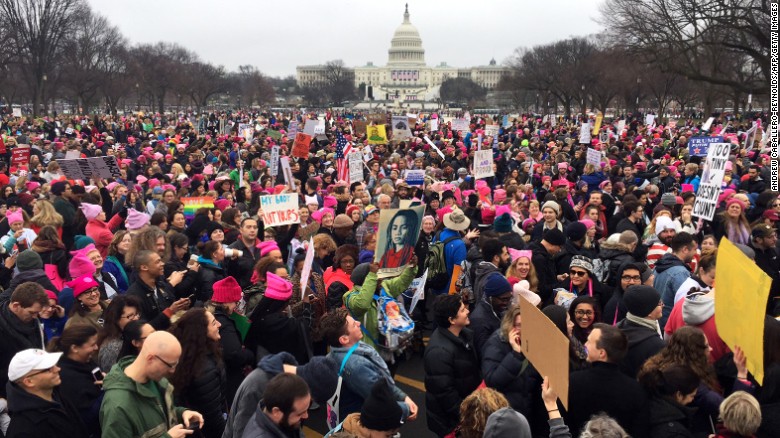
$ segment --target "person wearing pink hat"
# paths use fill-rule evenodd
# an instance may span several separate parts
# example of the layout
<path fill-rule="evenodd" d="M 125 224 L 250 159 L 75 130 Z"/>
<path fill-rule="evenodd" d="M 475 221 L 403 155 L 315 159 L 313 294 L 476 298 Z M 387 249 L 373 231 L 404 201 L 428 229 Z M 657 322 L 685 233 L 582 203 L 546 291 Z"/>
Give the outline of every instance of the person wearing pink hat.
<path fill-rule="evenodd" d="M 108 248 L 113 239 L 113 232 L 117 230 L 123 222 L 123 218 L 118 214 L 114 215 L 108 223 L 105 221 L 106 215 L 101 206 L 84 202 L 79 206 L 87 220 L 86 231 L 86 235 L 93 239 L 98 250 L 104 259 L 107 258 Z"/>
<path fill-rule="evenodd" d="M 736 196 L 733 196 L 726 201 L 726 209 L 715 216 L 713 223 L 713 233 L 718 242 L 722 237 L 726 237 L 733 243 L 738 243 L 747 246 L 750 242 L 750 237 L 751 229 L 745 213 L 747 206 L 743 201 Z"/>
<path fill-rule="evenodd" d="M 276 241 L 272 240 L 268 241 L 263 241 L 259 242 L 256 246 L 259 250 L 260 258 L 268 257 L 279 263 L 283 263 L 282 254 L 280 249 Z"/>
<path fill-rule="evenodd" d="M 98 330 L 102 330 L 102 325 L 100 320 L 107 305 L 101 300 L 100 295 L 99 285 L 92 275 L 86 274 L 75 278 L 66 284 L 72 291 L 75 301 L 68 320 L 65 326 L 66 331 L 71 326 L 77 324 L 87 324 L 93 326 Z"/>
<path fill-rule="evenodd" d="M 507 278 L 512 277 L 516 278 L 520 281 L 527 281 L 529 285 L 528 289 L 535 292 L 538 291 L 538 279 L 532 260 L 532 251 L 528 250 L 519 250 L 512 248 L 507 248 L 511 259 L 510 265 L 504 274 Z"/>
<path fill-rule="evenodd" d="M 22 208 L 17 210 L 8 212 L 6 215 L 7 222 L 10 228 L 9 232 L 0 239 L 0 243 L 4 248 L 6 254 L 11 253 L 15 246 L 19 252 L 32 247 L 37 235 L 32 229 L 25 227 L 25 218 Z"/>
<path fill-rule="evenodd" d="M 150 215 L 141 212 L 133 208 L 129 208 L 127 211 L 127 217 L 125 220 L 125 226 L 128 231 L 132 234 L 136 235 L 142 232 L 149 224 L 150 219 Z"/>

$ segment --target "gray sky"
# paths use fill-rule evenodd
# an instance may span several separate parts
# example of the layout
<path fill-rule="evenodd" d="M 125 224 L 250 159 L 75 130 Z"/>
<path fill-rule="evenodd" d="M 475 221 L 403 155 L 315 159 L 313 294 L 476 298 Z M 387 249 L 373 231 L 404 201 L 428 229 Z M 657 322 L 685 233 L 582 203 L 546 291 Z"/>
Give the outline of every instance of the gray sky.
<path fill-rule="evenodd" d="M 402 23 L 405 0 L 341 1 L 299 0 L 273 2 L 244 0 L 217 2 L 201 0 L 162 0 L 154 1 L 88 0 L 94 10 L 108 18 L 133 44 L 166 41 L 176 42 L 197 53 L 202 59 L 232 70 L 243 64 L 254 64 L 265 74 L 271 76 L 294 75 L 296 65 L 318 64 L 335 59 L 343 59 L 347 66 L 360 66 L 371 60 L 376 65 L 386 65 L 387 53 L 394 31 Z M 595 21 L 601 0 L 477 0 L 419 0 L 409 2 L 410 21 L 420 31 L 427 65 L 437 65 L 444 60 L 453 67 L 468 67 L 487 64 L 493 56 L 500 64 L 509 58 L 517 47 L 530 47 L 574 36 L 583 36 L 598 32 L 601 28 Z"/>

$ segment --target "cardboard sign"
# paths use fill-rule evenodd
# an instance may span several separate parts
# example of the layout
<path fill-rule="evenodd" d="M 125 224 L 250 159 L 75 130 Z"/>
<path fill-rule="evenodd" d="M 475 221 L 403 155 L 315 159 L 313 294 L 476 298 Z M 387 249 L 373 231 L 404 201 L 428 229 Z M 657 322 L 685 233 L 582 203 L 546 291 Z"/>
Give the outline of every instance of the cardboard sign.
<path fill-rule="evenodd" d="M 568 409 L 569 369 L 569 340 L 544 313 L 526 299 L 521 297 L 520 302 L 522 318 L 521 343 L 523 353 L 541 375 L 549 378 L 550 384 L 555 390 L 564 408 Z"/>
<path fill-rule="evenodd" d="M 723 143 L 723 137 L 719 136 L 714 137 L 691 137 L 688 141 L 688 149 L 689 155 L 694 156 L 707 156 L 710 145 L 717 143 Z"/>
<path fill-rule="evenodd" d="M 75 179 L 87 181 L 93 176 L 106 179 L 113 178 L 121 178 L 121 172 L 115 156 L 104 156 L 100 157 L 56 160 L 65 175 L 70 179 Z"/>
<path fill-rule="evenodd" d="M 292 173 L 288 157 L 283 157 L 279 160 L 282 170 L 283 174 L 286 184 L 290 186 L 291 190 L 297 190 L 295 183 L 294 177 Z"/>
<path fill-rule="evenodd" d="M 20 118 L 22 117 L 22 113 L 21 108 L 17 107 L 12 109 L 12 116 L 16 118 Z"/>
<path fill-rule="evenodd" d="M 457 281 L 462 271 L 462 266 L 459 264 L 455 264 L 453 267 L 453 272 L 448 290 L 448 294 L 451 295 L 457 294 L 459 292 L 457 288 Z"/>
<path fill-rule="evenodd" d="M 616 130 L 616 135 L 619 137 L 625 129 L 626 124 L 626 120 L 621 120 L 617 123 Z"/>
<path fill-rule="evenodd" d="M 260 205 L 263 212 L 263 220 L 265 227 L 272 227 L 298 223 L 300 222 L 298 208 L 298 196 L 294 193 L 289 194 L 284 194 L 265 196 L 259 197 L 260 201 Z"/>
<path fill-rule="evenodd" d="M 348 154 L 349 178 L 350 184 L 357 182 L 362 182 L 364 178 L 363 168 L 364 164 L 363 159 L 363 155 L 359 151 L 355 151 L 352 153 Z"/>
<path fill-rule="evenodd" d="M 367 146 L 364 146 L 362 151 L 363 155 L 363 159 L 367 162 L 372 160 L 374 157 L 370 146 L 366 145 Z"/>
<path fill-rule="evenodd" d="M 599 170 L 602 156 L 601 152 L 591 148 L 587 149 L 586 163 L 593 164 Z"/>
<path fill-rule="evenodd" d="M 764 372 L 763 366 L 764 360 L 763 340 L 764 336 L 764 320 L 772 279 L 740 250 L 726 238 L 722 238 L 719 244 L 716 264 L 717 290 L 718 298 L 715 302 L 715 320 L 718 336 L 733 350 L 737 345 L 743 350 L 747 361 L 747 368 L 759 384 L 763 384 Z"/>
<path fill-rule="evenodd" d="M 243 137 L 246 141 L 251 141 L 254 135 L 255 130 L 252 124 L 247 124 L 241 123 L 238 128 L 238 132 L 239 136 Z"/>
<path fill-rule="evenodd" d="M 399 276 L 414 257 L 414 251 L 421 228 L 423 215 L 425 207 L 421 205 L 405 209 L 381 209 L 377 243 L 374 260 L 379 264 L 378 279 Z"/>
<path fill-rule="evenodd" d="M 406 183 L 411 186 L 418 186 L 422 187 L 424 184 L 425 170 L 407 170 L 406 172 L 405 179 Z"/>
<path fill-rule="evenodd" d="M 591 140 L 590 124 L 588 123 L 583 123 L 580 128 L 579 141 L 580 144 L 590 144 Z"/>
<path fill-rule="evenodd" d="M 413 294 L 410 306 L 408 313 L 411 314 L 415 309 L 417 304 L 420 300 L 424 300 L 424 293 L 426 281 L 427 281 L 428 269 L 426 269 L 421 277 L 415 278 L 412 282 L 407 290 Z"/>
<path fill-rule="evenodd" d="M 646 117 L 645 121 L 645 125 L 649 126 L 653 126 L 655 123 L 655 118 L 656 116 L 652 114 L 647 114 Z"/>
<path fill-rule="evenodd" d="M 278 175 L 278 171 L 280 155 L 280 147 L 277 145 L 271 148 L 271 176 L 275 177 Z"/>
<path fill-rule="evenodd" d="M 300 132 L 296 134 L 292 150 L 292 156 L 305 159 L 308 159 L 312 136 L 304 133 Z"/>
<path fill-rule="evenodd" d="M 320 121 L 316 119 L 306 119 L 305 122 L 303 132 L 308 135 L 313 136 L 324 133 L 324 121 Z M 322 122 L 322 126 L 320 128 L 320 122 Z"/>
<path fill-rule="evenodd" d="M 499 133 L 499 126 L 497 125 L 486 125 L 485 128 L 485 135 L 488 136 L 493 137 L 494 141 L 498 137 Z"/>
<path fill-rule="evenodd" d="M 493 167 L 493 150 L 477 150 L 474 155 L 474 175 L 475 179 L 480 179 L 494 176 Z"/>
<path fill-rule="evenodd" d="M 353 130 L 355 135 L 360 136 L 365 135 L 366 132 L 367 122 L 358 120 L 352 122 L 352 124 Z"/>
<path fill-rule="evenodd" d="M 369 144 L 387 144 L 388 142 L 386 130 L 385 125 L 372 125 L 367 127 L 367 138 Z"/>
<path fill-rule="evenodd" d="M 30 149 L 29 145 L 21 145 L 21 144 L 12 149 L 11 164 L 16 167 L 22 166 L 26 166 L 29 164 L 30 156 Z"/>
<path fill-rule="evenodd" d="M 730 149 L 730 143 L 716 143 L 709 146 L 709 151 L 703 167 L 703 171 L 701 181 L 696 196 L 693 212 L 694 216 L 707 220 L 713 220 L 718 201 L 718 198 L 721 192 L 721 185 L 725 175 L 725 167 L 728 160 Z"/>
<path fill-rule="evenodd" d="M 463 118 L 457 118 L 452 121 L 451 128 L 454 131 L 468 131 L 469 129 L 469 123 L 467 119 Z"/>
<path fill-rule="evenodd" d="M 401 140 L 411 138 L 411 131 L 409 127 L 409 122 L 407 116 L 392 116 L 392 128 L 393 138 L 397 140 Z"/>

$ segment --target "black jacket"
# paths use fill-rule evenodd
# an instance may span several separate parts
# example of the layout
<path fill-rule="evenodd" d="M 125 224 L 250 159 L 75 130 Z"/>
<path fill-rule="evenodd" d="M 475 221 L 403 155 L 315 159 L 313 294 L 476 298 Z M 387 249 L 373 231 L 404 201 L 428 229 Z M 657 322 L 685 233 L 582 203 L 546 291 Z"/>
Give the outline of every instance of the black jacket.
<path fill-rule="evenodd" d="M 659 334 L 654 330 L 648 327 L 640 325 L 626 319 L 623 319 L 617 326 L 626 336 L 628 340 L 628 350 L 625 357 L 620 364 L 621 371 L 631 378 L 636 378 L 638 372 L 646 360 L 660 351 L 665 345 Z"/>
<path fill-rule="evenodd" d="M 170 326 L 170 318 L 163 312 L 172 304 L 174 300 L 168 284 L 163 282 L 156 285 L 157 297 L 155 297 L 155 292 L 139 279 L 137 279 L 128 288 L 126 294 L 135 296 L 141 300 L 141 307 L 140 309 L 141 317 L 147 321 L 157 330 L 167 330 Z"/>
<path fill-rule="evenodd" d="M 273 354 L 285 351 L 293 354 L 300 365 L 308 362 L 310 345 L 309 346 L 308 334 L 305 329 L 305 319 L 294 318 L 287 316 L 286 312 L 280 311 L 257 317 L 252 317 L 252 322 L 245 341 L 246 346 L 253 354 L 260 347 Z"/>
<path fill-rule="evenodd" d="M 653 397 L 648 402 L 648 406 L 650 429 L 650 433 L 653 438 L 693 438 L 694 434 L 689 429 L 690 420 L 692 413 L 691 409 L 672 401 L 657 397 Z"/>
<path fill-rule="evenodd" d="M 483 297 L 484 284 L 488 277 L 494 273 L 503 274 L 492 262 L 482 260 L 484 261 L 477 262 L 476 265 L 472 265 L 475 274 L 474 276 L 473 289 L 476 303 L 479 303 Z"/>
<path fill-rule="evenodd" d="M 60 373 L 61 383 L 59 388 L 62 399 L 70 403 L 78 410 L 81 420 L 89 432 L 95 436 L 100 436 L 99 412 L 103 396 L 102 388 L 95 383 L 91 370 L 99 366 L 93 362 L 84 364 L 72 360 L 63 355 L 57 364 L 61 369 Z"/>
<path fill-rule="evenodd" d="M 198 272 L 188 269 L 187 265 L 187 261 L 177 259 L 172 257 L 164 266 L 164 275 L 166 279 L 175 271 L 187 271 L 181 282 L 172 288 L 174 296 L 178 299 L 187 297 L 197 290 L 198 280 Z"/>
<path fill-rule="evenodd" d="M 44 337 L 39 320 L 35 319 L 28 323 L 24 323 L 9 310 L 10 296 L 4 293 L 0 297 L 0 335 L 0 369 L 0 397 L 5 397 L 6 383 L 8 380 L 8 368 L 11 360 L 16 353 L 23 350 L 31 348 L 44 349 Z"/>
<path fill-rule="evenodd" d="M 603 412 L 616 420 L 632 437 L 641 438 L 648 436 L 645 422 L 647 405 L 645 392 L 636 380 L 628 377 L 620 372 L 618 365 L 604 362 L 594 362 L 591 368 L 574 372 L 570 375 L 569 384 L 569 407 L 566 418 L 566 424 L 573 430 L 580 430 L 591 416 Z"/>
<path fill-rule="evenodd" d="M 51 281 L 43 270 L 44 269 L 34 269 L 27 271 L 21 272 L 17 274 L 12 278 L 6 291 L 10 295 L 12 294 L 16 287 L 26 282 L 34 282 L 40 284 L 45 289 L 57 293 L 61 292 L 51 282 Z"/>
<path fill-rule="evenodd" d="M 473 311 L 470 315 L 470 328 L 473 332 L 474 344 L 476 348 L 476 352 L 479 358 L 483 357 L 484 350 L 488 340 L 499 327 L 501 322 L 500 318 L 494 311 L 491 305 L 484 299 L 477 302 Z"/>
<path fill-rule="evenodd" d="M 551 303 L 552 291 L 554 285 L 557 281 L 555 270 L 555 265 L 552 257 L 543 245 L 539 242 L 533 242 L 528 246 L 532 253 L 532 262 L 536 271 L 538 280 L 538 291 L 543 303 Z"/>
<path fill-rule="evenodd" d="M 230 245 L 228 248 L 242 250 L 242 255 L 236 259 L 226 259 L 226 268 L 227 274 L 235 278 L 243 290 L 251 286 L 251 278 L 254 271 L 254 267 L 260 255 L 258 249 L 254 247 L 248 249 L 239 236 L 237 241 Z"/>
<path fill-rule="evenodd" d="M 180 405 L 185 406 L 202 414 L 204 418 L 204 425 L 201 431 L 205 438 L 220 438 L 225 428 L 225 413 L 228 411 L 224 396 L 224 389 L 226 381 L 224 367 L 218 363 L 215 357 L 210 354 L 203 359 L 199 372 L 189 384 L 179 392 Z"/>
<path fill-rule="evenodd" d="M 521 413 L 528 418 L 533 417 L 535 400 L 540 399 L 540 387 L 542 380 L 537 372 L 523 354 L 513 351 L 509 343 L 501 338 L 498 330 L 489 337 L 484 349 L 481 367 L 486 385 L 502 393 L 507 399 L 513 409 Z"/>
<path fill-rule="evenodd" d="M 7 386 L 9 412 L 12 420 L 6 433 L 6 438 L 32 438 L 36 437 L 57 438 L 87 438 L 89 434 L 80 419 L 79 413 L 75 406 L 60 397 L 58 388 L 54 390 L 54 401 L 50 402 L 23 390 L 15 384 L 9 382 Z"/>
<path fill-rule="evenodd" d="M 480 366 L 473 343 L 473 333 L 468 328 L 464 328 L 458 337 L 446 329 L 439 327 L 432 333 L 424 355 L 427 424 L 428 428 L 439 436 L 443 436 L 449 433 L 457 426 L 460 416 L 459 411 L 460 405 L 464 398 L 477 388 L 481 381 L 481 375 Z"/>
<path fill-rule="evenodd" d="M 198 287 L 196 295 L 197 300 L 203 302 L 210 300 L 213 294 L 213 286 L 215 282 L 222 280 L 227 277 L 226 276 L 224 269 L 217 266 L 205 263 L 201 263 L 198 272 Z"/>
<path fill-rule="evenodd" d="M 247 365 L 253 366 L 255 362 L 252 351 L 244 348 L 241 337 L 234 321 L 220 309 L 215 309 L 214 314 L 215 319 L 221 324 L 219 331 L 227 382 L 226 383 L 225 399 L 228 405 L 231 405 L 236 392 L 244 377 L 243 368 Z"/>

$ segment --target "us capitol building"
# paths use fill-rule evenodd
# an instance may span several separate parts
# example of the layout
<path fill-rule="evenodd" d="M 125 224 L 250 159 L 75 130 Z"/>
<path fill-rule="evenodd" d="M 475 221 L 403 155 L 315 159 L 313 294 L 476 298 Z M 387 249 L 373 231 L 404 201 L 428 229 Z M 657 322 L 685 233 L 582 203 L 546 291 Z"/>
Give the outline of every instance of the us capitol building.
<path fill-rule="evenodd" d="M 368 62 L 366 66 L 351 68 L 356 88 L 362 85 L 371 86 L 375 101 L 432 102 L 439 98 L 439 87 L 446 78 L 467 78 L 488 89 L 495 88 L 503 74 L 508 72 L 509 68 L 497 65 L 495 59 L 490 60 L 489 65 L 469 68 L 452 67 L 443 62 L 433 68 L 425 64 L 425 52 L 419 32 L 411 22 L 407 3 L 401 25 L 395 30 L 388 53 L 388 64 L 381 67 Z M 325 80 L 326 65 L 297 66 L 297 79 L 299 86 L 309 86 Z"/>

